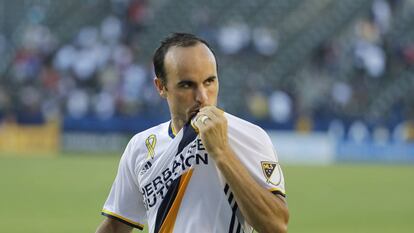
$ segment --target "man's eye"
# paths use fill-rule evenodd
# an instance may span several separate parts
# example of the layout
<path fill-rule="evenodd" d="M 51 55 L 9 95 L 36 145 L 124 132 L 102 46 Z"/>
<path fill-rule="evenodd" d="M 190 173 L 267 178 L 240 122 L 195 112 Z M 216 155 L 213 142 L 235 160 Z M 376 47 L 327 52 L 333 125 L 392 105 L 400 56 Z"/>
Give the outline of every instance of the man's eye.
<path fill-rule="evenodd" d="M 211 85 L 214 81 L 213 79 L 209 79 L 205 81 L 206 86 L 207 85 Z"/>
<path fill-rule="evenodd" d="M 179 86 L 182 88 L 190 88 L 191 86 L 191 85 L 187 83 L 184 83 Z"/>

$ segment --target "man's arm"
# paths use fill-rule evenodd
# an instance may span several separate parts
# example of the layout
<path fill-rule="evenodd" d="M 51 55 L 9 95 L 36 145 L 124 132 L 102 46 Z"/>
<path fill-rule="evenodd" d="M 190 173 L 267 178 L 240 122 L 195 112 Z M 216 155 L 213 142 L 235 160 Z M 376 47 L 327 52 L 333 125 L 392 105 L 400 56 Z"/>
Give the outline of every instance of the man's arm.
<path fill-rule="evenodd" d="M 146 220 L 146 213 L 142 193 L 140 192 L 138 179 L 135 173 L 135 163 L 137 160 L 138 153 L 136 153 L 137 145 L 137 140 L 140 140 L 140 136 L 137 134 L 130 140 L 125 149 L 120 160 L 117 173 L 108 196 L 102 209 L 102 215 L 107 217 L 96 230 L 97 233 L 104 233 L 108 232 L 119 233 L 127 233 L 131 232 L 133 228 L 143 229 L 143 224 Z"/>
<path fill-rule="evenodd" d="M 232 190 L 241 212 L 246 219 L 248 223 L 252 225 L 254 229 L 261 233 L 270 232 L 287 232 L 287 225 L 289 216 L 287 206 L 283 197 L 279 195 L 275 196 L 275 195 L 258 184 L 252 177 L 247 170 L 241 163 L 235 155 L 233 151 L 230 148 L 228 151 L 216 152 L 217 153 L 215 161 L 219 169 L 225 178 Z"/>
<path fill-rule="evenodd" d="M 96 233 L 131 233 L 133 229 L 132 227 L 125 224 L 115 219 L 113 219 L 108 217 L 100 224 L 101 225 L 97 228 Z"/>
<path fill-rule="evenodd" d="M 252 177 L 236 156 L 228 143 L 227 132 L 227 120 L 224 116 L 222 111 L 212 106 L 201 109 L 197 116 L 195 124 L 198 127 L 202 141 L 210 156 L 212 156 L 221 172 L 228 183 L 232 190 L 241 212 L 249 224 L 256 230 L 261 233 L 272 232 L 283 233 L 287 232 L 287 227 L 289 216 L 287 205 L 283 197 L 278 195 L 276 196 L 258 184 Z M 203 115 L 208 116 L 207 121 Z"/>

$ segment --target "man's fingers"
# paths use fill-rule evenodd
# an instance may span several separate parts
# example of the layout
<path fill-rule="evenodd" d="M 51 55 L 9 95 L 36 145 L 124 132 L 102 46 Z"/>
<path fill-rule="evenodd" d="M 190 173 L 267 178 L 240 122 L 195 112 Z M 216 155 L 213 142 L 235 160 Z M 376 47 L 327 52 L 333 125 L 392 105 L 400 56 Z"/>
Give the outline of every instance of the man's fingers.
<path fill-rule="evenodd" d="M 215 107 L 212 111 L 218 116 L 220 116 L 224 115 L 224 110 L 223 110 L 219 108 Z"/>
<path fill-rule="evenodd" d="M 224 111 L 214 106 L 207 106 L 202 108 L 201 108 L 197 114 L 193 119 L 191 123 L 197 132 L 202 131 L 205 127 L 215 123 L 221 122 L 220 121 L 223 116 Z"/>
<path fill-rule="evenodd" d="M 217 120 L 217 116 L 209 109 L 204 109 L 206 110 L 203 110 L 199 112 L 200 116 L 200 120 L 202 120 L 203 123 L 210 120 L 212 121 L 216 121 Z M 209 119 L 204 118 L 203 116 L 209 117 L 207 118 Z M 202 117 L 204 119 L 201 119 Z M 206 119 L 206 121 L 203 120 Z"/>
<path fill-rule="evenodd" d="M 199 113 L 203 113 L 207 114 L 210 118 L 215 119 L 219 117 L 223 116 L 224 112 L 224 111 L 214 106 L 209 106 L 201 108 Z M 211 115 L 207 113 L 211 113 L 213 115 Z"/>
<path fill-rule="evenodd" d="M 198 132 L 204 128 L 207 125 L 212 122 L 216 118 L 215 115 L 208 111 L 204 111 L 202 112 L 200 111 L 193 119 L 191 122 L 191 123 L 196 130 Z"/>

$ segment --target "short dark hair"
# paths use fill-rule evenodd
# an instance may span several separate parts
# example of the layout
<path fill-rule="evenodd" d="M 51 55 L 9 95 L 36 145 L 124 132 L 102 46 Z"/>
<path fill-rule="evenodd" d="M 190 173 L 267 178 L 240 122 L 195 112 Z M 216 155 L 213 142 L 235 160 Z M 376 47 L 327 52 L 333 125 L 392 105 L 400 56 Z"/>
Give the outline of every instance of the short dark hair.
<path fill-rule="evenodd" d="M 174 46 L 181 47 L 190 47 L 195 45 L 201 43 L 207 46 L 213 54 L 215 58 L 216 56 L 214 52 L 208 43 L 204 40 L 192 34 L 188 33 L 173 33 L 166 37 L 163 41 L 162 39 L 160 46 L 156 50 L 153 56 L 153 62 L 155 73 L 157 78 L 159 78 L 164 85 L 167 83 L 166 72 L 165 65 L 164 64 L 165 56 L 169 49 Z M 218 68 L 217 62 L 216 58 L 216 67 Z"/>

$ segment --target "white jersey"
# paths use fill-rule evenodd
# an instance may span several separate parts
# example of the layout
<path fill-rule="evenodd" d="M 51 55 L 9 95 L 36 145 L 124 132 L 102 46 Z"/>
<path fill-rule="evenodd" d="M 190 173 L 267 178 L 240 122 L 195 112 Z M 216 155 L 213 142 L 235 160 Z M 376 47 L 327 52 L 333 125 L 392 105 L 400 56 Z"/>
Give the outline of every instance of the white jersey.
<path fill-rule="evenodd" d="M 223 232 L 252 232 L 252 228 L 244 221 L 230 187 L 216 166 L 214 160 L 209 156 L 195 130 L 189 125 L 184 126 L 182 130 L 174 137 L 169 121 L 135 135 L 128 144 L 119 164 L 119 170 L 101 214 L 115 219 L 142 230 L 147 221 L 150 233 L 161 232 L 188 233 L 198 232 L 202 233 Z M 252 176 L 261 186 L 276 194 L 285 195 L 284 179 L 277 157 L 270 139 L 266 133 L 261 128 L 241 119 L 226 113 L 225 115 L 228 121 L 228 133 L 229 143 L 236 155 Z"/>

